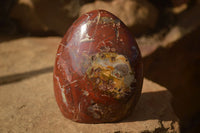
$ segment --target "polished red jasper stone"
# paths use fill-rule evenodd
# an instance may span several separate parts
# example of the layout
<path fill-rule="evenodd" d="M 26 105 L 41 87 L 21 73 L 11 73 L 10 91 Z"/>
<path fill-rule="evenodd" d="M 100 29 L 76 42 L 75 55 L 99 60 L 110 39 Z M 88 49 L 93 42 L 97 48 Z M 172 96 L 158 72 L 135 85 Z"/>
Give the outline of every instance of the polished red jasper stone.
<path fill-rule="evenodd" d="M 79 17 L 68 30 L 61 42 L 57 51 L 53 77 L 54 79 L 54 90 L 57 103 L 62 113 L 65 117 L 77 122 L 90 123 L 115 122 L 120 120 L 127 116 L 135 105 L 140 97 L 143 79 L 141 55 L 136 42 L 127 28 L 121 20 L 109 12 L 102 10 L 94 10 Z"/>

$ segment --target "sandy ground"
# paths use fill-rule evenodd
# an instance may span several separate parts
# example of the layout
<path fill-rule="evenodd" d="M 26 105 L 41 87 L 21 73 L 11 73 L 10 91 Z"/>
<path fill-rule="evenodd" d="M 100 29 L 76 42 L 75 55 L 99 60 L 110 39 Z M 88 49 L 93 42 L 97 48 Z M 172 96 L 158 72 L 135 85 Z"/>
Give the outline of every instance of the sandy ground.
<path fill-rule="evenodd" d="M 57 105 L 54 97 L 52 75 L 54 61 L 56 50 L 61 38 L 57 37 L 48 37 L 44 38 L 23 38 L 6 41 L 0 43 L 0 133 L 7 133 L 40 132 L 52 133 L 56 132 L 85 133 L 91 132 L 96 133 L 114 133 L 119 132 L 123 133 L 148 132 L 154 132 L 158 131 L 163 132 L 179 132 L 179 126 L 177 118 L 173 111 L 170 103 L 171 95 L 167 89 L 147 79 L 144 80 L 143 91 L 141 98 L 131 115 L 123 121 L 116 123 L 94 124 L 82 124 L 74 122 L 63 117 Z"/>

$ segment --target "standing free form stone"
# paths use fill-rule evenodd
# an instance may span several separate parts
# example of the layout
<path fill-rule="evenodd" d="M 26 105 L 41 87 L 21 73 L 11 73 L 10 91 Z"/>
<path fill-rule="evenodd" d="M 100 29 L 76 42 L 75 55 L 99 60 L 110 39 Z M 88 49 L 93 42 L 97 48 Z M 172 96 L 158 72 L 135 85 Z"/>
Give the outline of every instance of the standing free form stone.
<path fill-rule="evenodd" d="M 61 42 L 58 49 L 56 59 L 54 70 L 54 87 L 56 100 L 60 109 L 64 116 L 74 121 L 86 123 L 92 123 L 113 122 L 121 120 L 130 113 L 140 97 L 143 79 L 141 55 L 136 42 L 128 30 L 128 29 L 115 15 L 103 10 L 95 10 L 80 16 L 68 30 Z"/>

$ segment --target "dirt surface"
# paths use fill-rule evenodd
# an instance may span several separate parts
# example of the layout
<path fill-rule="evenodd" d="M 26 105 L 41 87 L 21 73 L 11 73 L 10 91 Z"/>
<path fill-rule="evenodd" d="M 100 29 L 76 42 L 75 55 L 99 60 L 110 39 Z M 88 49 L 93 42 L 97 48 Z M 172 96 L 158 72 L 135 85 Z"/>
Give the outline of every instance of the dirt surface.
<path fill-rule="evenodd" d="M 53 89 L 52 72 L 57 45 L 61 38 L 51 37 L 46 38 L 23 38 L 0 43 L 1 71 L 0 80 L 1 78 L 0 91 L 0 132 L 4 133 L 9 132 L 61 132 L 69 132 L 76 133 L 80 132 L 85 133 L 93 131 L 98 133 L 105 132 L 111 133 L 120 131 L 121 132 L 143 132 L 166 131 L 170 132 L 174 131 L 179 132 L 179 127 L 177 118 L 174 113 L 170 104 L 171 95 L 167 89 L 145 78 L 143 88 L 143 93 L 137 106 L 130 116 L 123 121 L 117 123 L 97 124 L 82 124 L 73 122 L 63 117 L 55 101 Z"/>

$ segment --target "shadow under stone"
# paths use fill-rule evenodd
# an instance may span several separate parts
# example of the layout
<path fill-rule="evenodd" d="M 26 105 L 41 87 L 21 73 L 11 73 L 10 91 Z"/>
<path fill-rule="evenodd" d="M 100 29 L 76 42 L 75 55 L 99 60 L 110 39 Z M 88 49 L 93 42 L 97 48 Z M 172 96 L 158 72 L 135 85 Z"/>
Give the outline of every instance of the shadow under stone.
<path fill-rule="evenodd" d="M 51 72 L 53 72 L 53 67 L 51 66 L 52 67 L 48 67 L 38 70 L 36 70 L 28 72 L 21 73 L 12 75 L 4 76 L 0 77 L 0 85 L 3 85 L 16 82 L 29 78 L 31 78 L 31 77 L 46 73 Z"/>

